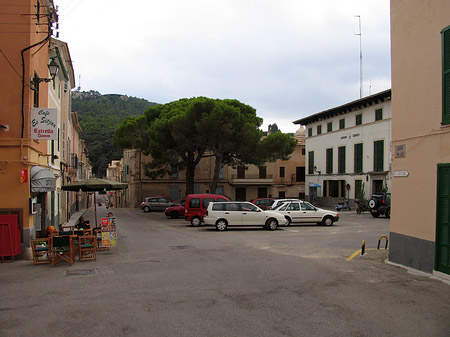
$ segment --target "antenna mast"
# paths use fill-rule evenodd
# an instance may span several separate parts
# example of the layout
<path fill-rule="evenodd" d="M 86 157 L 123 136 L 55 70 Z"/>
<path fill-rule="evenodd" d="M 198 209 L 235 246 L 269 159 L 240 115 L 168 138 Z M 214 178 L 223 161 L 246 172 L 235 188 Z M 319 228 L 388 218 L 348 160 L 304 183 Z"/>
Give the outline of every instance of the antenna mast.
<path fill-rule="evenodd" d="M 359 20 L 359 33 L 355 35 L 357 35 L 359 36 L 360 44 L 360 98 L 362 98 L 363 94 L 363 67 L 362 48 L 362 38 L 361 23 L 361 19 L 360 15 L 356 15 L 355 18 L 356 16 Z"/>

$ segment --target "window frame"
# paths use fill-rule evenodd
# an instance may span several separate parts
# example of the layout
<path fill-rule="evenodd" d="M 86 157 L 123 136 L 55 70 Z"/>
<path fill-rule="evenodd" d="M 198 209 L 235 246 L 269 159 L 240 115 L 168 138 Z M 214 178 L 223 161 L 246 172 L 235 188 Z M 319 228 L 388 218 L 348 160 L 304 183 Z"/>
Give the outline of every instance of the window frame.
<path fill-rule="evenodd" d="M 345 174 L 346 172 L 346 146 L 341 146 L 339 147 L 338 148 L 338 173 L 341 174 Z"/>
<path fill-rule="evenodd" d="M 380 108 L 375 110 L 375 121 L 379 121 L 383 120 L 383 108 Z"/>
<path fill-rule="evenodd" d="M 384 171 L 384 140 L 376 140 L 378 141 L 374 141 L 374 151 L 373 156 L 374 160 L 373 167 L 374 172 L 380 172 Z"/>
<path fill-rule="evenodd" d="M 441 125 L 450 125 L 450 25 L 441 31 L 442 47 L 442 120 Z"/>
<path fill-rule="evenodd" d="M 362 125 L 362 112 L 361 114 L 357 114 L 355 117 L 355 125 L 357 126 Z"/>
<path fill-rule="evenodd" d="M 345 118 L 341 119 L 339 121 L 339 128 L 340 130 L 345 129 Z"/>
<path fill-rule="evenodd" d="M 363 172 L 363 160 L 364 148 L 363 143 L 357 143 L 355 144 L 354 145 L 354 172 L 355 174 L 359 174 Z M 359 151 L 359 147 L 360 149 L 360 154 Z"/>

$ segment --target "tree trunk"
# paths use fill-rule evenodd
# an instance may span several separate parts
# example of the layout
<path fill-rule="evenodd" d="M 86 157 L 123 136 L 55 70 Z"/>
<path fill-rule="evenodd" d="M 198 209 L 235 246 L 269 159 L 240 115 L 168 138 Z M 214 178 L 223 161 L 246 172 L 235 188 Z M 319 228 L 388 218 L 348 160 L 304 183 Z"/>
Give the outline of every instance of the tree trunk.
<path fill-rule="evenodd" d="M 212 194 L 215 194 L 218 186 L 220 172 L 221 166 L 221 157 L 216 155 L 215 160 L 214 174 L 212 182 L 210 186 L 210 190 Z"/>

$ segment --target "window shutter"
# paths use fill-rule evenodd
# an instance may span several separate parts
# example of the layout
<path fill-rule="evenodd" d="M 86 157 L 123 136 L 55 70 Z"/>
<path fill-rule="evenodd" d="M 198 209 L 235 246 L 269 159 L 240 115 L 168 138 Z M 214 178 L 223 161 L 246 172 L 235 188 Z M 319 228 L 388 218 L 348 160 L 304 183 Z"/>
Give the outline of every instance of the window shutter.
<path fill-rule="evenodd" d="M 442 96 L 443 102 L 443 109 L 442 124 L 450 124 L 450 25 L 442 33 L 442 41 L 443 75 L 443 92 Z"/>

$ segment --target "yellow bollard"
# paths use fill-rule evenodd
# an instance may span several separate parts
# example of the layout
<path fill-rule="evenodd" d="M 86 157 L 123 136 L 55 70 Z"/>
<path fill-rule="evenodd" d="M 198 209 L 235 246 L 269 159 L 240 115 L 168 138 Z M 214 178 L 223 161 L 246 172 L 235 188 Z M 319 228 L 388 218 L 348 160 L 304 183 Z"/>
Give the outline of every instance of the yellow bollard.
<path fill-rule="evenodd" d="M 379 238 L 378 242 L 378 246 L 377 249 L 380 249 L 380 244 L 382 239 L 385 238 L 386 240 L 385 249 L 387 249 L 388 245 L 388 237 L 384 235 L 383 235 Z"/>
<path fill-rule="evenodd" d="M 363 240 L 362 243 L 361 255 L 364 255 L 365 253 L 365 240 Z"/>

